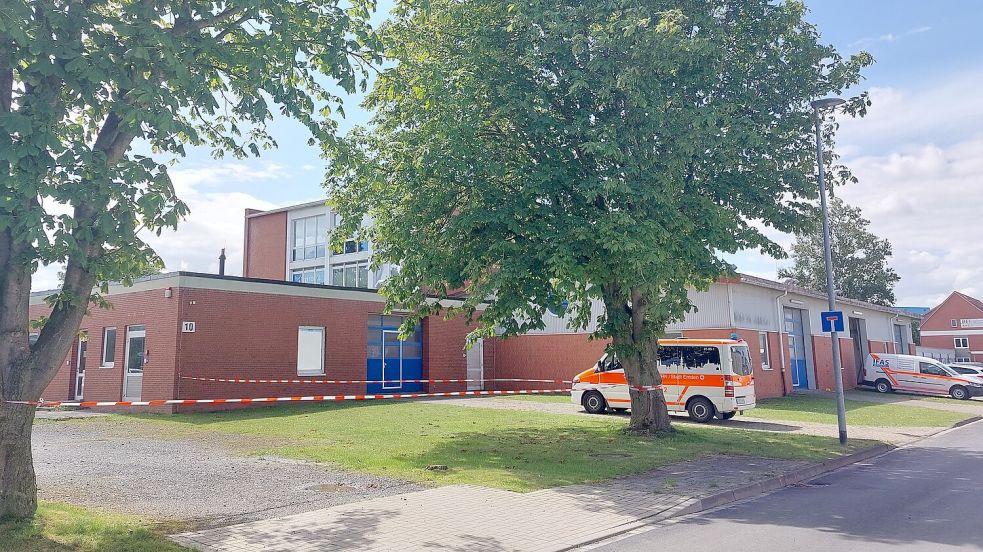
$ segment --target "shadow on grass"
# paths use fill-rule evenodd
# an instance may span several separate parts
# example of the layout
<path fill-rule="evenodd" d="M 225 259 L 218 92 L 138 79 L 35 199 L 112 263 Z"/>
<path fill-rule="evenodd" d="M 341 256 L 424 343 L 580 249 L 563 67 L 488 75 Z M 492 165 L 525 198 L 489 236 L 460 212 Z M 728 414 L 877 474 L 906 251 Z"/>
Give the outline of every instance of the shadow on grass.
<path fill-rule="evenodd" d="M 0 550 L 14 550 L 26 552 L 57 552 L 68 551 L 79 552 L 114 551 L 147 552 L 183 552 L 189 550 L 168 540 L 164 533 L 180 527 L 145 524 L 117 514 L 104 514 L 80 507 L 57 503 L 42 503 L 35 518 L 29 521 L 0 521 Z"/>

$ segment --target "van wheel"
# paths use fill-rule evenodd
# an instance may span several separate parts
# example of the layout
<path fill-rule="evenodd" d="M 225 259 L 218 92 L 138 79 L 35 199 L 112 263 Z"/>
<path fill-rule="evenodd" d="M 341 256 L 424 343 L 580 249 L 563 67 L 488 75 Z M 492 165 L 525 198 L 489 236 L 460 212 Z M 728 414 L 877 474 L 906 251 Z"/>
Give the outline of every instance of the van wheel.
<path fill-rule="evenodd" d="M 957 385 L 950 389 L 950 394 L 952 398 L 960 400 L 967 400 L 970 396 L 967 389 L 965 387 Z"/>
<path fill-rule="evenodd" d="M 877 392 L 884 393 L 888 393 L 894 391 L 889 381 L 885 379 L 878 379 L 875 383 L 875 388 Z"/>
<path fill-rule="evenodd" d="M 689 402 L 687 406 L 687 410 L 690 418 L 699 423 L 706 423 L 713 419 L 716 413 L 714 405 L 707 399 L 703 397 L 696 397 Z"/>
<path fill-rule="evenodd" d="M 582 404 L 586 411 L 591 414 L 601 414 L 605 412 L 606 408 L 606 402 L 601 394 L 596 391 L 590 391 L 585 393 L 582 400 Z"/>
<path fill-rule="evenodd" d="M 716 415 L 722 420 L 729 420 L 733 418 L 734 418 L 737 413 L 736 411 L 733 411 L 729 412 L 720 412 Z"/>

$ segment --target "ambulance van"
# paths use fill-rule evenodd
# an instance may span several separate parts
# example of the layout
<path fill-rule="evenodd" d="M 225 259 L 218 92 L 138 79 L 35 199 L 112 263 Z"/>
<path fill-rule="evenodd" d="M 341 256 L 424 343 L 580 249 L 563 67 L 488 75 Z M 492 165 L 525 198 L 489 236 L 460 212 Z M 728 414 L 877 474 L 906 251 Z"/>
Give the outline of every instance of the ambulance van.
<path fill-rule="evenodd" d="M 659 339 L 659 369 L 669 412 L 687 412 L 693 420 L 703 423 L 708 422 L 716 416 L 724 420 L 730 419 L 738 412 L 749 410 L 755 406 L 752 366 L 747 342 L 729 339 L 682 339 Z M 606 354 L 591 368 L 574 377 L 571 395 L 572 402 L 583 406 L 586 411 L 593 414 L 601 414 L 607 410 L 624 411 L 631 405 L 629 390 L 623 368 L 615 356 Z"/>
<path fill-rule="evenodd" d="M 873 386 L 878 392 L 885 393 L 896 391 L 941 395 L 948 395 L 956 399 L 968 399 L 974 396 L 983 396 L 983 378 L 971 375 L 961 374 L 932 358 L 909 355 L 878 353 L 870 353 L 866 359 L 864 369 L 864 384 Z"/>

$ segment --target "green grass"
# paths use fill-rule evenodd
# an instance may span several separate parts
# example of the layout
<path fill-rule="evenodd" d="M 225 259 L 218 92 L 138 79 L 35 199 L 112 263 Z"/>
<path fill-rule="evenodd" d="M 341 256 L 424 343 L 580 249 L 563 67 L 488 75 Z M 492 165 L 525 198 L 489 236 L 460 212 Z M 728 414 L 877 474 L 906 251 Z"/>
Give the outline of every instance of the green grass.
<path fill-rule="evenodd" d="M 847 424 L 858 426 L 905 427 L 947 427 L 971 416 L 967 414 L 899 404 L 883 404 L 852 400 L 846 400 L 845 404 L 847 411 Z M 747 413 L 751 416 L 770 420 L 808 422 L 836 425 L 837 421 L 835 398 L 827 397 L 793 395 L 785 397 L 758 400 L 756 408 Z"/>
<path fill-rule="evenodd" d="M 496 396 L 493 398 L 500 399 L 518 401 L 523 401 L 543 403 L 555 403 L 572 404 L 569 393 L 565 394 L 543 395 L 508 395 Z"/>
<path fill-rule="evenodd" d="M 123 552 L 178 552 L 191 550 L 172 543 L 166 538 L 163 527 L 143 518 L 113 513 L 107 513 L 61 503 L 41 501 L 35 518 L 29 522 L 18 522 L 8 521 L 0 522 L 0 551 L 39 552 L 65 552 L 69 551 L 88 552 L 106 551 Z"/>
<path fill-rule="evenodd" d="M 245 452 L 330 463 L 354 470 L 433 484 L 472 484 L 521 491 L 601 480 L 712 454 L 727 454 L 799 459 L 824 459 L 870 446 L 871 442 L 855 441 L 843 449 L 829 438 L 678 425 L 673 436 L 658 439 L 629 436 L 623 433 L 624 424 L 605 419 L 543 413 L 415 403 L 343 404 L 316 406 L 287 406 L 216 413 L 126 417 L 135 432 L 139 423 L 166 439 L 206 431 L 205 438 L 241 443 Z M 447 465 L 448 471 L 428 471 L 427 465 Z"/>

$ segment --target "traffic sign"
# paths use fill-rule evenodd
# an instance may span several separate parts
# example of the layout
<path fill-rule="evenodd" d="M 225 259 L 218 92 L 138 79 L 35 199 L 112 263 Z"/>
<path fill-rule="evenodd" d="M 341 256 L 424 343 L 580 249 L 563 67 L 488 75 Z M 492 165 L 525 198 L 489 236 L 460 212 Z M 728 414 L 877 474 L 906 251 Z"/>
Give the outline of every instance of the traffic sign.
<path fill-rule="evenodd" d="M 844 332 L 844 317 L 842 311 L 825 311 L 821 313 L 822 329 L 823 332 Z"/>

